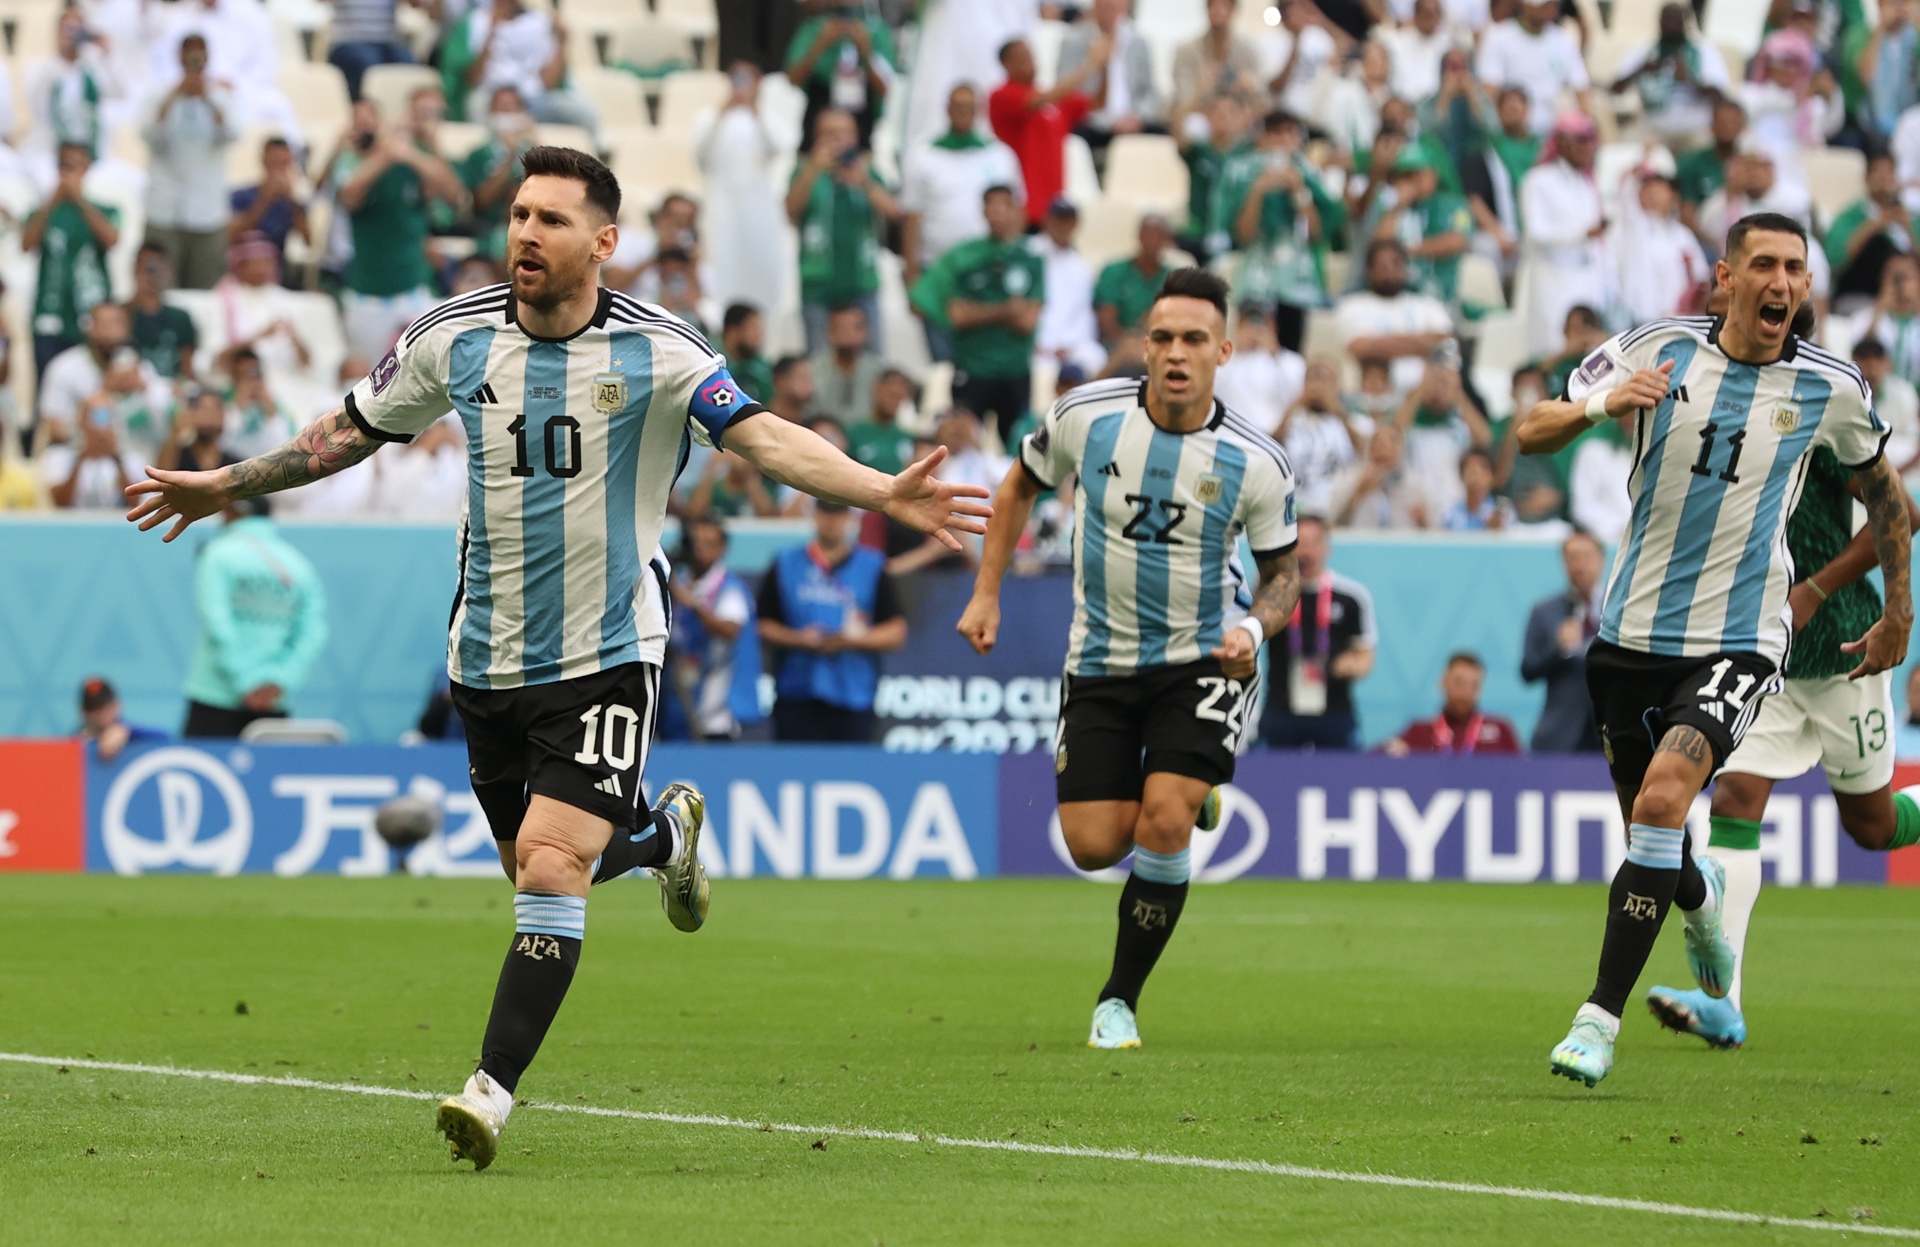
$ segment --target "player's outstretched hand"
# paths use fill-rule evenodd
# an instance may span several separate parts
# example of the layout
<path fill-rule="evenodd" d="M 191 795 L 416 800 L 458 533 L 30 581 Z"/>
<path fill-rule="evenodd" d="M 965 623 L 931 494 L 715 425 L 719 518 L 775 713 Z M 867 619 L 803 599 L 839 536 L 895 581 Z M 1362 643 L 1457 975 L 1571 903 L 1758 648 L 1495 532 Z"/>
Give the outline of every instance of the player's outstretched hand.
<path fill-rule="evenodd" d="M 1848 674 L 1848 680 L 1855 680 L 1897 668 L 1905 660 L 1909 629 L 1889 620 L 1883 615 L 1860 640 L 1841 644 L 1841 652 L 1862 655 L 1861 664 Z"/>
<path fill-rule="evenodd" d="M 945 447 L 937 447 L 927 456 L 909 466 L 893 478 L 885 509 L 890 517 L 912 529 L 935 536 L 957 553 L 963 549 L 954 530 L 983 535 L 993 510 L 989 504 L 966 500 L 992 496 L 985 487 L 940 481 L 930 474 L 947 456 Z"/>
<path fill-rule="evenodd" d="M 1669 389 L 1669 379 L 1676 362 L 1668 359 L 1655 369 L 1635 371 L 1626 381 L 1612 390 L 1605 403 L 1608 416 L 1617 418 L 1625 415 L 1630 411 L 1655 407 L 1665 397 Z"/>
<path fill-rule="evenodd" d="M 1224 635 L 1221 645 L 1211 650 L 1211 656 L 1220 661 L 1223 674 L 1230 679 L 1243 681 L 1251 678 L 1257 670 L 1257 652 L 1252 635 L 1244 628 L 1235 627 Z"/>
<path fill-rule="evenodd" d="M 994 647 L 1000 622 L 1000 605 L 997 597 L 984 597 L 976 593 L 969 601 L 956 627 L 958 631 L 980 655 L 988 655 Z"/>
<path fill-rule="evenodd" d="M 180 535 L 192 522 L 224 511 L 234 501 L 225 484 L 225 473 L 221 471 L 167 471 L 150 466 L 145 469 L 149 479 L 129 484 L 124 490 L 133 506 L 125 518 L 136 523 L 141 531 L 147 531 L 171 519 L 175 522 L 162 538 L 168 543 Z"/>

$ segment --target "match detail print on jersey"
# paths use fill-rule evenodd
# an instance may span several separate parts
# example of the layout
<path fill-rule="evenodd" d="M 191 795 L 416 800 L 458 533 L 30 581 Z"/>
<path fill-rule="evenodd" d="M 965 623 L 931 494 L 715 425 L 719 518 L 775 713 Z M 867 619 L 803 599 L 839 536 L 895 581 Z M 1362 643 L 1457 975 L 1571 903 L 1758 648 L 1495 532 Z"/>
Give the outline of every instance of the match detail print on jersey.
<path fill-rule="evenodd" d="M 541 339 L 519 326 L 507 286 L 496 286 L 447 302 L 420 319 L 344 401 L 351 419 L 372 438 L 405 442 L 451 411 L 462 422 L 468 442 L 469 481 L 460 530 L 460 580 L 449 633 L 449 672 L 454 681 L 475 688 L 508 688 L 574 678 L 630 662 L 662 662 L 667 631 L 666 560 L 658 548 L 669 492 L 693 438 L 716 445 L 731 422 L 763 409 L 746 396 L 699 332 L 660 309 L 603 289 L 593 319 L 565 341 Z"/>

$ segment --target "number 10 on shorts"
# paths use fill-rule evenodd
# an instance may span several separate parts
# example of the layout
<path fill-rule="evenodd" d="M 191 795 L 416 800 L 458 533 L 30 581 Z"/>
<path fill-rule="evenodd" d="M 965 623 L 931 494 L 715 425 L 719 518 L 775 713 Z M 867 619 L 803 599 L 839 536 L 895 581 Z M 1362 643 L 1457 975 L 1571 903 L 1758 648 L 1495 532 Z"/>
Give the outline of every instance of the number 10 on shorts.
<path fill-rule="evenodd" d="M 607 765 L 618 771 L 625 771 L 631 768 L 635 760 L 639 719 L 635 710 L 623 705 L 600 705 L 596 704 L 579 716 L 585 727 L 583 743 L 573 760 L 586 765 L 598 765 L 603 759 Z"/>

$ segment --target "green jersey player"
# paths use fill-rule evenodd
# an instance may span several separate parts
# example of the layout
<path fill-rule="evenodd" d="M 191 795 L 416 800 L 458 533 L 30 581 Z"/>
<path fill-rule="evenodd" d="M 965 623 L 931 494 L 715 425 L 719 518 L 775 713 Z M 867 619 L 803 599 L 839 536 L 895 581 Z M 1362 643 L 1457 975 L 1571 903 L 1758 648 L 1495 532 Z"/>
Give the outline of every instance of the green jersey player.
<path fill-rule="evenodd" d="M 1881 852 L 1920 842 L 1920 805 L 1910 791 L 1894 793 L 1893 707 L 1890 671 L 1851 680 L 1863 638 L 1882 613 L 1882 597 L 1865 575 L 1876 563 L 1870 532 L 1854 533 L 1852 475 L 1831 452 L 1821 448 L 1811 457 L 1803 493 L 1787 525 L 1787 543 L 1794 567 L 1817 569 L 1790 589 L 1788 599 L 1796 633 L 1786 666 L 1784 691 L 1768 698 L 1719 777 L 1713 798 L 1709 852 L 1700 857 L 1701 869 L 1723 874 L 1721 928 L 1738 959 L 1726 998 L 1656 986 L 1647 997 L 1648 1008 L 1663 1025 L 1725 1049 L 1738 1048 L 1748 1036 L 1741 1005 L 1746 931 L 1761 887 L 1760 826 L 1774 782 L 1801 775 L 1817 762 L 1824 766 L 1843 827 L 1861 848 Z M 1907 501 L 1912 523 L 1920 528 L 1920 508 Z"/>

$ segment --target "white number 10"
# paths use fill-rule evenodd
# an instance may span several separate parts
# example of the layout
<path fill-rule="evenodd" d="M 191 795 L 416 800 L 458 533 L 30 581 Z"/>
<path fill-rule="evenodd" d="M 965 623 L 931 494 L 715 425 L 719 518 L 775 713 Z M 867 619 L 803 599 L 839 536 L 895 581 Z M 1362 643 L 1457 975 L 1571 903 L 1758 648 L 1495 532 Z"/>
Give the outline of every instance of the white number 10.
<path fill-rule="evenodd" d="M 630 769 L 634 762 L 639 718 L 635 711 L 623 705 L 604 706 L 604 723 L 602 719 L 603 706 L 595 705 L 579 716 L 586 728 L 581 749 L 574 756 L 574 760 L 587 765 L 599 764 L 603 752 L 606 764 L 617 770 L 624 771 Z"/>

